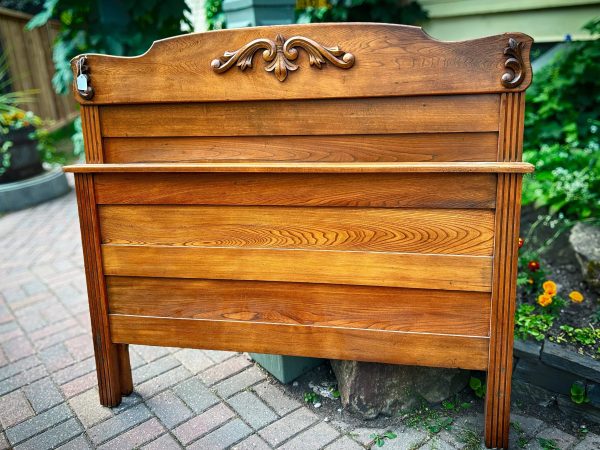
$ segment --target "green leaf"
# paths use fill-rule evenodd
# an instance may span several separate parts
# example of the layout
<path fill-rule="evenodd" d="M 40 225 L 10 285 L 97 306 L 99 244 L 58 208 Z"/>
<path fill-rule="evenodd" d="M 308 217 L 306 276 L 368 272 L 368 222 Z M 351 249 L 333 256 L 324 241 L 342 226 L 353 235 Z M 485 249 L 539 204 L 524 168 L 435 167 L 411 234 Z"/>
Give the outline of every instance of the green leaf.
<path fill-rule="evenodd" d="M 442 407 L 447 410 L 451 410 L 455 409 L 455 404 L 447 400 L 446 400 L 442 402 Z"/>
<path fill-rule="evenodd" d="M 475 377 L 471 377 L 469 381 L 469 387 L 470 385 L 471 389 L 476 390 L 480 388 L 482 384 L 481 380 L 480 379 Z"/>
<path fill-rule="evenodd" d="M 57 4 L 59 0 L 46 0 L 44 4 L 44 9 L 39 13 L 32 17 L 29 22 L 25 25 L 25 29 L 30 30 L 44 25 L 51 19 Z"/>

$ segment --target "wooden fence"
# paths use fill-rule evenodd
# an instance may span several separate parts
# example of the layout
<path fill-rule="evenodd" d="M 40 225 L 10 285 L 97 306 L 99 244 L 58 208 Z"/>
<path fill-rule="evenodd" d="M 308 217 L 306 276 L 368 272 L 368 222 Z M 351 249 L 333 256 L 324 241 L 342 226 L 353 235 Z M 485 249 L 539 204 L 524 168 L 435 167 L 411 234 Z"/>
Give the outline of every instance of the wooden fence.
<path fill-rule="evenodd" d="M 78 108 L 70 95 L 64 96 L 56 94 L 53 89 L 51 80 L 54 73 L 54 66 L 52 60 L 52 43 L 59 27 L 55 22 L 28 32 L 24 27 L 32 16 L 23 13 L 3 8 L 0 8 L 0 42 L 1 50 L 7 59 L 13 90 L 37 89 L 38 93 L 34 95 L 32 102 L 25 106 L 44 119 L 53 121 L 57 124 L 64 123 L 78 114 Z"/>

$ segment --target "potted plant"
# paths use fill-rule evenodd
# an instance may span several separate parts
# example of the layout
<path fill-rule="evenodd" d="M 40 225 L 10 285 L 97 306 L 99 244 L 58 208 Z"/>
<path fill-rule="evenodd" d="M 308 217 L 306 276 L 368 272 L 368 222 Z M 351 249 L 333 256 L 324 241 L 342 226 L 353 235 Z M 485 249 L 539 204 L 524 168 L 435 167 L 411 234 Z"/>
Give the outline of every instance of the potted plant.
<path fill-rule="evenodd" d="M 56 197 L 65 193 L 70 189 L 64 174 L 61 169 L 52 169 L 45 172 L 40 156 L 40 150 L 44 150 L 44 132 L 41 126 L 43 121 L 32 112 L 23 110 L 20 106 L 30 101 L 34 91 L 10 91 L 10 84 L 6 59 L 0 55 L 0 212 L 16 210 L 31 206 Z"/>
<path fill-rule="evenodd" d="M 0 118 L 0 132 L 2 135 L 2 143 L 0 149 L 0 184 L 13 182 L 26 179 L 40 174 L 44 171 L 37 147 L 37 142 L 35 138 L 36 126 L 41 125 L 41 120 L 30 111 L 26 112 L 22 110 L 16 109 L 11 112 L 3 112 Z"/>

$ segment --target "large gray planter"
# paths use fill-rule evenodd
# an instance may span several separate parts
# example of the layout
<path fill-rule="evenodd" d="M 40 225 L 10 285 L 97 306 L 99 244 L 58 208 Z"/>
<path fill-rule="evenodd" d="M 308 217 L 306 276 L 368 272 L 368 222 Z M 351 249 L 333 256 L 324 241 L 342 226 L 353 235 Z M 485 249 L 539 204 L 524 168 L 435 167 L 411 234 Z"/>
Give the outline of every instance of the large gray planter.
<path fill-rule="evenodd" d="M 224 0 L 223 4 L 223 8 L 226 18 L 227 28 L 239 28 L 253 26 L 263 26 L 283 24 L 290 24 L 294 22 L 294 18 L 295 0 Z"/>
<path fill-rule="evenodd" d="M 33 177 L 23 180 L 10 183 L 0 184 L 0 212 L 6 212 L 20 210 L 52 199 L 67 193 L 70 189 L 66 178 L 61 168 L 57 168 Z"/>
<path fill-rule="evenodd" d="M 287 384 L 313 368 L 323 363 L 326 360 L 315 358 L 286 356 L 278 355 L 262 354 L 250 353 L 251 358 L 282 383 Z"/>

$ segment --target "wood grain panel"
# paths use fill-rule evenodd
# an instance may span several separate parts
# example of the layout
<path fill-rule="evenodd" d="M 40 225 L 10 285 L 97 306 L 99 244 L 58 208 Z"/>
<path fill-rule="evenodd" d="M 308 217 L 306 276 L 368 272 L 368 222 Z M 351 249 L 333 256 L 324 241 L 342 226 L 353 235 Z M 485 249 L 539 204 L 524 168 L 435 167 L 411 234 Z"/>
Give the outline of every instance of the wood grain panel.
<path fill-rule="evenodd" d="M 413 209 L 330 208 L 278 207 L 229 207 L 157 205 L 153 206 L 104 205 L 99 207 L 103 244 L 159 245 L 213 247 L 290 248 L 303 249 L 377 251 L 456 254 L 491 256 L 493 247 L 494 213 L 490 210 L 435 209 L 431 210 Z"/>
<path fill-rule="evenodd" d="M 171 174 L 167 173 L 129 174 L 95 174 L 97 202 L 101 204 L 194 204 L 219 205 L 344 206 L 447 208 L 491 208 L 495 207 L 496 174 L 262 174 L 258 173 L 238 174 L 215 173 L 199 174 Z"/>
<path fill-rule="evenodd" d="M 327 97 L 331 98 L 391 95 L 421 95 L 445 93 L 478 93 L 523 90 L 531 83 L 531 70 L 529 56 L 532 40 L 528 35 L 513 33 L 460 42 L 441 42 L 430 37 L 419 28 L 399 25 L 354 23 L 335 24 L 312 24 L 235 29 L 196 33 L 157 41 L 146 54 L 133 58 L 126 58 L 92 54 L 87 56 L 92 75 L 95 95 L 91 102 L 98 103 L 214 101 Z M 235 67 L 225 73 L 216 74 L 209 63 L 227 51 L 234 51 L 258 38 L 275 39 L 279 33 L 287 38 L 300 35 L 314 40 L 327 47 L 338 46 L 344 51 L 354 54 L 356 62 L 351 69 L 341 70 L 328 63 L 320 70 L 310 66 L 306 52 L 300 49 L 296 62 L 300 68 L 289 75 L 285 82 L 279 82 L 271 72 L 266 72 L 260 50 L 254 57 L 253 67 L 242 72 Z M 514 89 L 507 89 L 501 83 L 507 57 L 503 54 L 510 37 L 523 44 L 523 82 Z M 86 102 L 75 93 L 81 103 Z M 72 64 L 75 71 L 75 58 Z"/>
<path fill-rule="evenodd" d="M 308 135 L 326 135 L 455 132 L 489 132 L 498 130 L 500 97 L 496 95 L 467 95 L 459 97 L 449 96 L 409 97 L 397 98 L 332 99 L 289 101 L 231 102 L 176 104 L 100 106 L 102 136 L 108 137 L 213 136 Z"/>
<path fill-rule="evenodd" d="M 105 274 L 112 275 L 180 278 L 195 278 L 274 281 L 424 288 L 435 287 L 439 289 L 489 292 L 491 284 L 492 257 L 452 255 L 435 255 L 400 253 L 296 250 L 142 246 L 104 245 L 102 246 Z"/>
<path fill-rule="evenodd" d="M 481 133 L 435 133 L 382 135 L 264 136 L 222 137 L 167 137 L 145 138 L 104 138 L 105 163 L 173 162 L 262 161 L 363 162 L 450 161 L 496 161 L 498 134 L 493 132 Z"/>
<path fill-rule="evenodd" d="M 364 330 L 296 325 L 283 325 L 229 321 L 215 321 L 196 319 L 181 319 L 110 315 L 111 335 L 115 342 L 135 344 L 235 351 L 248 351 L 262 353 L 379 362 L 386 363 L 483 370 L 487 366 L 489 338 L 399 332 L 375 330 Z"/>
<path fill-rule="evenodd" d="M 326 326 L 412 332 L 425 332 L 477 336 L 489 336 L 490 293 L 338 285 L 219 280 L 127 277 L 110 276 L 106 280 L 111 314 L 238 321 Z"/>

